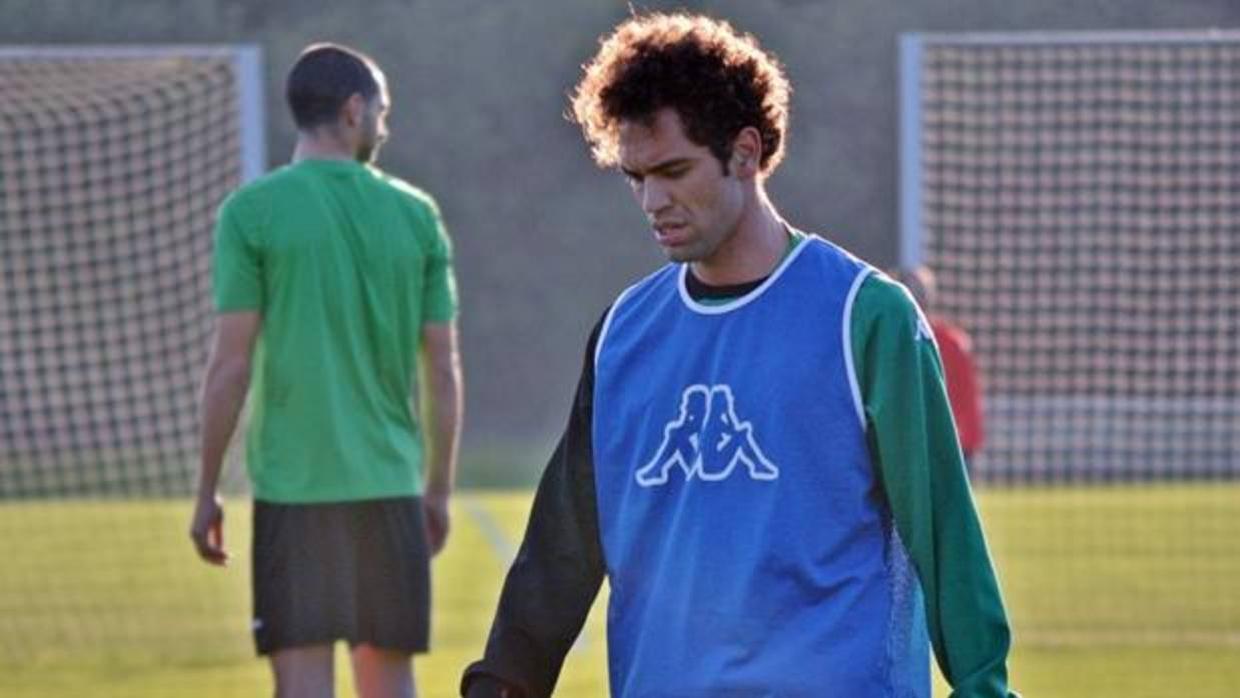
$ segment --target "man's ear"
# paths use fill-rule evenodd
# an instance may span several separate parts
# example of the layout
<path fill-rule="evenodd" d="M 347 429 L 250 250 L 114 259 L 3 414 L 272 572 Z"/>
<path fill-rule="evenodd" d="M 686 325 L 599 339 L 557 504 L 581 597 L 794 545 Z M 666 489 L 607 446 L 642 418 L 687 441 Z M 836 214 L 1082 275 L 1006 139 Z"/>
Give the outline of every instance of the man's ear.
<path fill-rule="evenodd" d="M 342 108 L 341 114 L 341 118 L 343 125 L 349 128 L 355 128 L 362 123 L 365 113 L 367 105 L 366 101 L 360 93 L 354 93 L 347 99 Z"/>
<path fill-rule="evenodd" d="M 731 160 L 729 164 L 729 171 L 739 178 L 746 179 L 757 176 L 761 169 L 762 149 L 761 135 L 757 128 L 748 125 L 738 133 L 733 142 Z"/>

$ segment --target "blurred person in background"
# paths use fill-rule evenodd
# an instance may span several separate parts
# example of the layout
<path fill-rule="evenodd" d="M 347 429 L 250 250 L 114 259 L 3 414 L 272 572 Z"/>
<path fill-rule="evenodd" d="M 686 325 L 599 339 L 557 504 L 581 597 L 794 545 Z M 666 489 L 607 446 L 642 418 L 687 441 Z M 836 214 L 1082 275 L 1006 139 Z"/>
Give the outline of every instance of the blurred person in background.
<path fill-rule="evenodd" d="M 431 558 L 446 542 L 462 407 L 462 392 L 455 317 L 457 306 L 449 240 L 432 197 L 372 165 L 385 136 L 390 103 L 384 75 L 371 58 L 338 44 L 308 46 L 289 73 L 285 95 L 299 134 L 292 162 L 232 193 L 221 206 L 215 233 L 213 284 L 218 320 L 202 393 L 202 450 L 197 502 L 189 533 L 203 560 L 224 565 L 223 512 L 217 489 L 224 454 L 248 391 L 252 392 L 246 461 L 253 488 L 253 633 L 257 652 L 270 658 L 278 697 L 332 697 L 334 642 L 349 643 L 356 689 L 365 698 L 412 697 L 415 693 L 411 656 L 428 650 Z M 429 422 L 421 426 L 415 411 L 419 355 L 423 355 Z"/>
<path fill-rule="evenodd" d="M 982 381 L 974 356 L 972 339 L 965 329 L 951 319 L 937 311 L 937 289 L 934 273 L 928 266 L 921 265 L 911 269 L 901 269 L 896 276 L 909 290 L 927 317 L 941 356 L 952 411 L 966 464 L 971 476 L 976 476 L 976 459 L 984 444 L 985 437 Z"/>

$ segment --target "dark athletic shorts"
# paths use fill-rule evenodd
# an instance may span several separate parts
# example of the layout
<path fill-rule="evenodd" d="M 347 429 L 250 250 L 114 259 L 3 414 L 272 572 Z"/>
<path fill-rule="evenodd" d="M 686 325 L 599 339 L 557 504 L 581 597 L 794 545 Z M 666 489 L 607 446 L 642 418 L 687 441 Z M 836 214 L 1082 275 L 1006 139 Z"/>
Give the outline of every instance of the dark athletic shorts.
<path fill-rule="evenodd" d="M 420 497 L 319 504 L 281 504 L 255 500 L 252 550 L 253 634 L 259 656 L 294 647 L 329 644 L 342 639 L 351 645 L 368 644 L 381 649 L 418 653 L 428 650 L 430 590 L 429 556 Z"/>

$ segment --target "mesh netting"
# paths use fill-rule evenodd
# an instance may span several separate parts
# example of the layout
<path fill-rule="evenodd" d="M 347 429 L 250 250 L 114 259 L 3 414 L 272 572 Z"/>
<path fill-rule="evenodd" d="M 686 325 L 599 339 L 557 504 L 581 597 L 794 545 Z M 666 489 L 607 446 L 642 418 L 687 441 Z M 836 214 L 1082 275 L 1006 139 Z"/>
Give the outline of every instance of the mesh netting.
<path fill-rule="evenodd" d="M 210 329 L 209 270 L 213 211 L 227 191 L 239 182 L 238 107 L 230 58 L 84 58 L 33 56 L 0 60 L 0 217 L 0 252 L 0 500 L 26 496 L 183 493 L 191 481 L 195 443 L 195 393 Z"/>
<path fill-rule="evenodd" d="M 942 286 L 941 308 L 970 328 L 984 363 L 989 393 L 990 440 L 978 469 L 989 479 L 1065 481 L 1240 476 L 1240 216 L 1240 42 L 1194 44 L 932 44 L 925 48 L 923 74 L 923 208 L 929 258 Z"/>
<path fill-rule="evenodd" d="M 956 319 L 971 332 L 986 386 L 987 443 L 974 466 L 988 490 L 988 525 L 1019 643 L 1098 648 L 1114 645 L 1207 646 L 1231 663 L 1240 644 L 1240 412 L 1240 38 L 1158 38 L 927 38 L 920 47 L 919 194 L 924 250 L 939 284 L 938 310 Z M 1204 677 L 1191 676 L 1176 690 L 1195 695 Z"/>
<path fill-rule="evenodd" d="M 0 547 L 9 555 L 0 576 L 0 671 L 38 659 L 119 663 L 244 653 L 244 577 L 207 576 L 185 537 L 197 450 L 196 389 L 206 357 L 212 323 L 209 270 L 215 208 L 242 177 L 237 69 L 229 52 L 203 51 L 177 56 L 168 51 L 9 52 L 0 56 Z"/>

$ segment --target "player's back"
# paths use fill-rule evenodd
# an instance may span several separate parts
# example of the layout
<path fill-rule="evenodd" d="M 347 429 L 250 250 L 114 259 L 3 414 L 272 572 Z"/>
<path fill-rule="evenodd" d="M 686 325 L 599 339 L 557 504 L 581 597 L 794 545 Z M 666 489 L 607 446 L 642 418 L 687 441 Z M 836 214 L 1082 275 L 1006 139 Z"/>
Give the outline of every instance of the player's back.
<path fill-rule="evenodd" d="M 431 199 L 414 188 L 361 163 L 342 160 L 307 160 L 280 169 L 238 192 L 224 207 L 237 209 L 258 267 L 263 325 L 254 371 L 253 413 L 247 459 L 258 498 L 276 501 L 332 501 L 416 494 L 420 480 L 421 449 L 409 403 L 416 372 L 416 354 L 434 267 L 447 264 L 448 246 Z"/>

